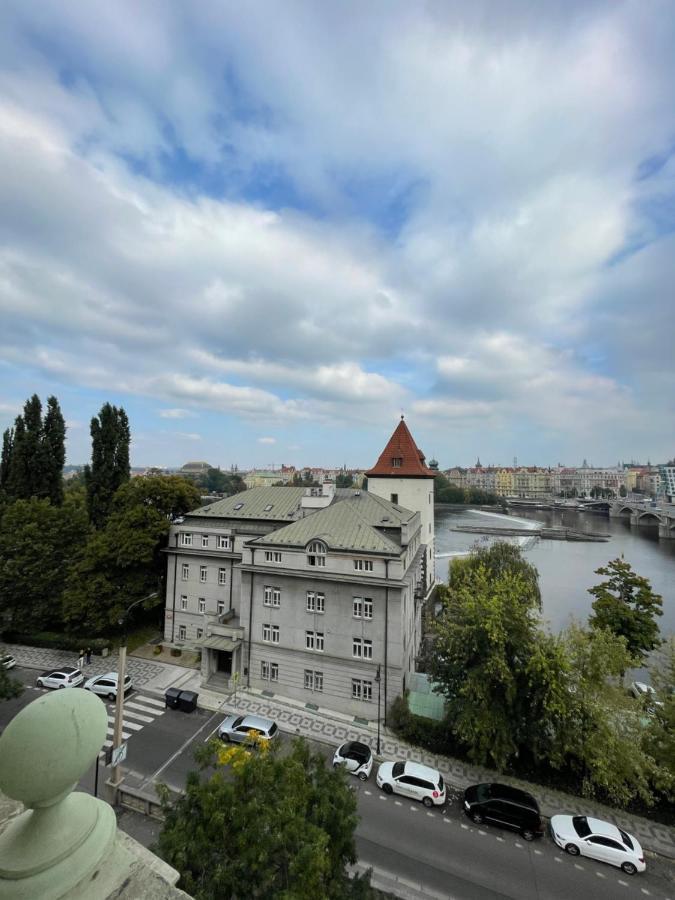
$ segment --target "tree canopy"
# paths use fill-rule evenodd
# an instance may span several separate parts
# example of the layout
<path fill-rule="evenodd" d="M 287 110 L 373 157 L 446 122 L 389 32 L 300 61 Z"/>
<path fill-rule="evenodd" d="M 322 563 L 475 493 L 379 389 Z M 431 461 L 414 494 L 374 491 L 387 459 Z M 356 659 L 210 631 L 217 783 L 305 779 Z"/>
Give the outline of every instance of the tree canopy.
<path fill-rule="evenodd" d="M 605 581 L 589 589 L 589 593 L 596 598 L 592 604 L 594 613 L 588 621 L 592 628 L 606 628 L 625 639 L 629 653 L 637 659 L 644 659 L 648 653 L 660 644 L 659 627 L 655 617 L 662 615 L 662 597 L 653 591 L 649 580 L 635 573 L 628 562 L 621 557 L 596 570 L 596 574 L 607 576 Z"/>
<path fill-rule="evenodd" d="M 85 480 L 87 492 L 87 504 L 90 521 L 95 528 L 103 527 L 109 514 L 113 496 L 119 487 L 130 479 L 129 447 L 130 443 L 130 430 L 127 416 L 123 408 L 118 408 L 107 402 L 101 409 L 99 415 L 92 418 L 90 429 L 92 440 L 92 462 L 85 469 Z"/>
<path fill-rule="evenodd" d="M 349 879 L 345 866 L 356 861 L 354 831 L 357 823 L 356 800 L 341 769 L 329 770 L 322 755 L 311 751 L 307 743 L 297 738 L 286 755 L 278 743 L 266 752 L 250 752 L 241 747 L 222 750 L 213 740 L 199 755 L 200 771 L 189 774 L 185 793 L 171 805 L 164 791 L 165 820 L 157 845 L 158 854 L 181 873 L 180 886 L 197 900 L 217 900 L 234 897 L 261 898 L 276 897 L 297 900 L 368 898 L 372 896 L 368 878 Z"/>
<path fill-rule="evenodd" d="M 65 423 L 57 399 L 53 396 L 49 396 L 46 417 L 42 418 L 42 405 L 39 396 L 35 394 L 25 402 L 23 414 L 17 417 L 13 429 L 6 429 L 3 435 L 2 454 L 0 465 L 0 490 L 7 501 L 35 498 L 40 499 L 46 498 L 58 506 L 63 500 L 62 476 L 65 459 Z"/>

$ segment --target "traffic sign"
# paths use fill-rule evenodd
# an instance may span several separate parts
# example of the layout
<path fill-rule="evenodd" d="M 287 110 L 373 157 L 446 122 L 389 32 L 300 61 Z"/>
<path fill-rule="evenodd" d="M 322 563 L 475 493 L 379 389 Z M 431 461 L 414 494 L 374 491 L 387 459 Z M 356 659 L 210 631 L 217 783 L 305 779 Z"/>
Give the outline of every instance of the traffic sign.
<path fill-rule="evenodd" d="M 126 759 L 127 751 L 127 743 L 122 743 L 119 747 L 113 748 L 112 757 L 112 765 L 115 766 L 119 765 Z"/>

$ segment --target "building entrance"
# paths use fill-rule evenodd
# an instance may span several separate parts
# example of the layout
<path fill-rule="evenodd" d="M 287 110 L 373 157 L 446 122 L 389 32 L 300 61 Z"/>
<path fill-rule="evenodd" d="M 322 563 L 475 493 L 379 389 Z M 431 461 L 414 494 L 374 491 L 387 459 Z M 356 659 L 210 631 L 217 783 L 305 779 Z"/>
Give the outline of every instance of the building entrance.
<path fill-rule="evenodd" d="M 233 654 L 232 651 L 217 650 L 217 672 L 230 676 L 232 673 L 232 658 Z"/>

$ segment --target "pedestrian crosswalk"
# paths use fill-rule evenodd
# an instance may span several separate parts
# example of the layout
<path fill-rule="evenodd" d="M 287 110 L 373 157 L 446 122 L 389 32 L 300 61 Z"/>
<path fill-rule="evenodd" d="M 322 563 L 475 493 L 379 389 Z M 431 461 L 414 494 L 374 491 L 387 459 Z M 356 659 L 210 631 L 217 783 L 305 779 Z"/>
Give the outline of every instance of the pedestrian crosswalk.
<path fill-rule="evenodd" d="M 130 699 L 124 699 L 122 740 L 126 741 L 146 725 L 151 723 L 165 712 L 165 705 L 163 701 L 149 696 L 134 693 Z M 107 738 L 103 745 L 105 748 L 113 746 L 115 714 L 115 703 L 107 704 L 108 716 Z"/>

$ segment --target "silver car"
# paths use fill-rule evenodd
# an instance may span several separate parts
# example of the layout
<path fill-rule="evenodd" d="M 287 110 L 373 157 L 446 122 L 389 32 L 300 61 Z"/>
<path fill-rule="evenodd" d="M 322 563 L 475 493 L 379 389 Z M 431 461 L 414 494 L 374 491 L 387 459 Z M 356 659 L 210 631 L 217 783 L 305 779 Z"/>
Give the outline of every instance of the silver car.
<path fill-rule="evenodd" d="M 58 669 L 49 670 L 41 674 L 36 680 L 37 687 L 56 688 L 70 688 L 80 686 L 84 681 L 84 676 L 79 669 L 69 666 L 65 666 Z"/>
<path fill-rule="evenodd" d="M 259 740 L 264 741 L 270 741 L 278 737 L 278 726 L 271 720 L 253 715 L 240 716 L 228 715 L 217 729 L 218 736 L 221 740 L 242 743 L 254 743 Z"/>
<path fill-rule="evenodd" d="M 117 694 L 118 676 L 118 672 L 110 672 L 103 675 L 94 676 L 88 679 L 84 685 L 85 689 L 97 694 L 107 697 L 111 701 L 116 700 Z M 133 688 L 133 684 L 129 675 L 125 675 L 124 682 L 124 691 L 125 695 Z"/>

